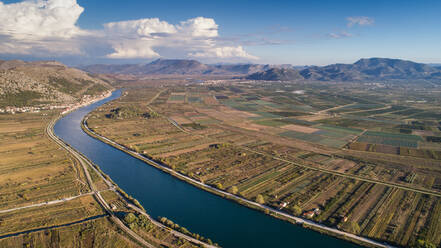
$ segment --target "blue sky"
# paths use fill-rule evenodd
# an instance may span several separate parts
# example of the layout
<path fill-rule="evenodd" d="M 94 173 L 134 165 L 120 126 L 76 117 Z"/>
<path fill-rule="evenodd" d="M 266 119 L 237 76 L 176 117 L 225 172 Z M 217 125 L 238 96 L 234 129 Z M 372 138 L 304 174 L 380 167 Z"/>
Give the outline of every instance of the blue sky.
<path fill-rule="evenodd" d="M 405 59 L 428 63 L 441 63 L 441 1 L 311 1 L 197 1 L 193 0 L 161 1 L 129 0 L 125 1 L 85 0 L 28 0 L 24 1 L 0 1 L 0 41 L 10 46 L 0 47 L 0 58 L 55 58 L 67 63 L 88 63 L 99 62 L 106 63 L 147 62 L 159 57 L 170 58 L 189 58 L 211 63 L 221 62 L 284 63 L 299 65 L 342 63 L 351 63 L 363 57 L 388 57 Z M 9 21 L 22 12 L 34 17 L 29 20 Z M 45 20 L 54 20 L 64 28 L 53 25 L 47 25 Z M 29 23 L 41 23 L 27 28 L 23 27 Z M 19 6 L 10 4 L 28 2 Z M 41 8 L 32 8 L 36 4 Z"/>

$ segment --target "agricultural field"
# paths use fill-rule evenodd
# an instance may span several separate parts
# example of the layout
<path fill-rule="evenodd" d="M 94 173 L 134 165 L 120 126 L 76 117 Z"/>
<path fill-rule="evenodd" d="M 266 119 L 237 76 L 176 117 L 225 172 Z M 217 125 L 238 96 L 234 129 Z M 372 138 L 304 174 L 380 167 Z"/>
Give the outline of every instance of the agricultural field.
<path fill-rule="evenodd" d="M 397 88 L 395 99 L 391 99 L 382 88 L 367 91 L 363 84 L 336 84 L 331 86 L 323 83 L 295 84 L 255 83 L 201 85 L 197 84 L 189 85 L 171 84 L 161 88 L 154 88 L 147 82 L 136 84 L 136 91 L 128 87 L 125 96 L 101 107 L 90 114 L 87 125 L 94 131 L 194 179 L 251 200 L 263 203 L 293 215 L 300 216 L 349 232 L 400 246 L 415 246 L 423 241 L 438 247 L 441 243 L 441 220 L 438 211 L 441 207 L 441 159 L 440 154 L 441 120 L 434 115 L 426 114 L 427 119 L 415 119 L 416 108 L 426 113 L 437 113 L 438 99 L 436 95 L 428 94 L 426 105 L 406 103 L 407 88 Z M 136 109 L 135 113 L 119 119 L 109 117 L 109 113 L 118 108 Z"/>
<path fill-rule="evenodd" d="M 13 115 L 7 114 L 0 115 L 0 151 L 2 159 L 0 161 L 0 211 L 79 195 L 89 192 L 84 174 L 77 161 L 49 139 L 45 133 L 45 129 L 51 119 L 55 117 L 58 112 L 47 111 L 40 113 L 25 113 Z M 104 236 L 103 230 L 94 223 L 115 229 L 105 216 L 104 211 L 91 195 L 84 195 L 70 201 L 41 207 L 34 207 L 2 213 L 0 215 L 0 246 L 5 247 L 30 246 L 34 245 L 41 246 L 55 241 L 52 239 L 58 237 L 58 243 L 66 247 L 72 247 L 83 242 L 92 242 L 97 238 L 94 233 L 86 230 L 101 230 L 99 235 Z M 133 243 L 114 231 L 108 234 L 109 238 L 117 243 L 124 244 L 128 247 L 137 247 Z M 46 231 L 38 231 L 9 237 L 5 236 L 45 228 L 51 228 Z M 87 238 L 83 241 L 78 239 L 78 230 L 83 230 Z M 75 225 L 63 227 L 59 229 L 50 227 L 76 222 L 81 222 Z M 82 222 L 88 218 L 99 218 L 91 221 Z M 103 247 L 110 247 L 110 243 L 103 242 Z"/>
<path fill-rule="evenodd" d="M 45 130 L 50 121 L 59 114 L 55 111 L 45 111 L 38 113 L 0 114 L 0 171 L 0 247 L 90 247 L 94 246 L 103 247 L 140 247 L 131 238 L 116 225 L 90 192 L 83 169 L 79 162 L 49 138 Z M 166 229 L 159 227 L 144 219 L 143 225 L 131 222 L 124 223 L 148 242 L 158 247 L 162 246 L 171 247 L 197 247 L 193 243 L 173 235 Z M 121 219 L 125 220 L 125 216 L 134 211 L 127 207 L 126 201 L 113 191 L 108 190 L 108 186 L 96 172 L 89 168 L 89 172 L 95 187 L 99 190 L 106 201 L 117 209 Z"/>
<path fill-rule="evenodd" d="M 0 115 L 0 157 L 3 157 L 0 161 L 0 209 L 7 209 L 11 207 L 17 207 L 32 203 L 43 202 L 77 195 L 88 191 L 86 184 L 85 178 L 77 162 L 70 157 L 67 153 L 62 150 L 46 136 L 45 131 L 46 126 L 56 113 L 54 112 L 46 112 L 43 114 L 31 113 L 12 115 Z"/>

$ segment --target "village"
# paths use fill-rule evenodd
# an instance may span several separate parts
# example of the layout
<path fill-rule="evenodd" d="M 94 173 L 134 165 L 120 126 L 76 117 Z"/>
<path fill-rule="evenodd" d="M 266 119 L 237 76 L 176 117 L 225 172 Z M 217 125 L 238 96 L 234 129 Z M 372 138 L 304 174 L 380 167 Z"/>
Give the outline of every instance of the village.
<path fill-rule="evenodd" d="M 41 111 L 46 110 L 63 109 L 61 114 L 65 114 L 71 111 L 76 109 L 90 104 L 105 98 L 111 95 L 111 91 L 107 91 L 100 95 L 84 95 L 80 101 L 75 103 L 57 105 L 49 104 L 43 104 L 39 106 L 26 106 L 20 107 L 8 106 L 4 108 L 0 108 L 0 113 L 14 114 L 19 113 L 38 113 Z"/>

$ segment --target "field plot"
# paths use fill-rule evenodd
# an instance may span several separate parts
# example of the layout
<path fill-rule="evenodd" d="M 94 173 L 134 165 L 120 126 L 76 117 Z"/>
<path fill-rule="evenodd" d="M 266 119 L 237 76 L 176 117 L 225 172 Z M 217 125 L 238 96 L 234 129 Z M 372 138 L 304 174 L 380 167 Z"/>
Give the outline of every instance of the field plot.
<path fill-rule="evenodd" d="M 185 93 L 172 93 L 168 99 L 168 102 L 171 103 L 183 103 L 185 101 L 186 97 Z"/>
<path fill-rule="evenodd" d="M 8 115 L 0 115 L 0 121 L 3 127 L 0 133 L 0 171 L 0 209 L 6 209 L 12 206 L 17 207 L 25 204 L 41 202 L 51 200 L 77 195 L 88 190 L 84 183 L 85 181 L 84 177 L 76 162 L 72 159 L 46 136 L 44 131 L 47 124 L 51 117 L 43 116 L 40 114 L 21 114 L 16 116 Z M 11 127 L 9 130 L 7 126 Z"/>
<path fill-rule="evenodd" d="M 88 217 L 104 214 L 104 211 L 98 203 L 94 199 L 92 196 L 84 196 L 71 201 L 48 206 L 40 207 L 38 209 L 32 208 L 25 209 L 7 213 L 0 214 L 0 219 L 2 219 L 0 226 L 0 233 L 5 234 L 26 230 L 34 229 L 40 227 L 45 227 L 72 222 L 84 219 Z"/>
<path fill-rule="evenodd" d="M 332 86 L 312 83 L 307 85 L 287 84 L 224 84 L 218 85 L 203 85 L 169 86 L 150 106 L 162 117 L 146 118 L 135 116 L 120 120 L 105 118 L 107 112 L 121 105 L 138 105 L 140 101 L 133 97 L 130 102 L 124 97 L 100 108 L 92 114 L 89 123 L 98 132 L 132 149 L 155 159 L 174 170 L 206 184 L 279 209 L 293 215 L 301 216 L 337 229 L 382 241 L 398 246 L 416 247 L 419 241 L 440 246 L 441 222 L 439 212 L 441 202 L 437 197 L 418 193 L 412 189 L 441 190 L 441 163 L 435 159 L 440 155 L 428 145 L 427 136 L 441 136 L 438 129 L 441 124 L 432 120 L 417 123 L 402 114 L 411 114 L 411 106 L 395 104 L 406 98 L 406 93 L 397 91 L 398 99 L 391 99 L 381 91 L 365 91 L 367 86 L 360 84 L 337 84 Z M 169 100 L 178 92 L 186 94 L 182 104 L 171 104 Z M 174 119 L 187 132 L 182 132 L 166 119 Z M 147 99 L 142 94 L 151 94 L 136 88 L 138 99 Z M 190 101 L 190 97 L 209 98 L 214 101 Z M 419 145 L 425 144 L 427 150 L 417 149 Z M 396 184 L 402 185 L 408 189 L 397 188 Z M 401 129 L 411 130 L 404 134 Z"/>
<path fill-rule="evenodd" d="M 417 148 L 418 146 L 418 141 L 422 141 L 422 137 L 414 135 L 398 134 L 378 132 L 368 131 L 358 138 L 358 142 L 387 145 L 391 146 L 402 147 Z"/>
<path fill-rule="evenodd" d="M 366 111 L 371 109 L 375 109 L 380 108 L 385 106 L 381 104 L 370 104 L 354 103 L 356 104 L 352 104 L 346 105 L 334 110 L 331 112 L 338 113 L 355 112 L 358 111 Z"/>
<path fill-rule="evenodd" d="M 310 134 L 314 133 L 319 134 L 316 132 L 320 132 L 318 131 L 320 130 L 315 128 L 303 126 L 299 125 L 291 124 L 290 125 L 286 125 L 281 128 L 286 129 L 288 129 L 287 130 L 299 132 L 304 133 Z"/>
<path fill-rule="evenodd" d="M 4 239 L 0 239 L 0 247 L 61 247 L 65 248 L 86 247 L 90 247 L 94 245 L 98 247 L 107 248 L 117 247 L 134 248 L 139 247 L 139 245 L 129 239 L 116 228 L 108 218 L 101 218 L 82 223 L 50 230 L 34 232 L 29 234 L 24 234 Z"/>
<path fill-rule="evenodd" d="M 340 148 L 342 147 L 355 137 L 355 136 L 339 131 L 322 130 L 320 129 L 309 127 L 291 124 L 291 125 L 284 126 L 281 128 L 285 129 L 292 130 L 292 131 L 283 132 L 279 134 L 280 136 L 303 140 L 304 141 L 321 144 L 322 145 L 335 148 Z"/>

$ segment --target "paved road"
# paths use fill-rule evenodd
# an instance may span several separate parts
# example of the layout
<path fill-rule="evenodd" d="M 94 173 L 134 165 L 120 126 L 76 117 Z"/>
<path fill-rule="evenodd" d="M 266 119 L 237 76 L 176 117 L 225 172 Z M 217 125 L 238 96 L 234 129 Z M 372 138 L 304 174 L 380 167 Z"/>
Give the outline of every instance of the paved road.
<path fill-rule="evenodd" d="M 112 220 L 117 224 L 126 232 L 131 236 L 142 244 L 147 247 L 154 247 L 139 236 L 130 229 L 118 218 L 113 214 L 113 212 L 105 200 L 104 200 L 99 192 L 95 190 L 88 171 L 87 170 L 87 165 L 91 168 L 104 180 L 111 190 L 115 190 L 115 186 L 108 180 L 103 176 L 101 172 L 96 169 L 91 163 L 75 150 L 65 144 L 60 140 L 52 133 L 52 134 L 61 144 L 64 148 L 73 154 L 80 162 L 82 164 L 86 174 L 86 177 L 93 190 L 95 194 L 94 195 L 99 202 L 103 207 L 110 215 Z M 189 236 L 166 227 L 160 223 L 153 219 L 146 213 L 140 209 L 131 204 L 126 204 L 136 211 L 148 217 L 152 222 L 154 224 L 162 228 L 166 228 L 168 230 L 173 234 L 179 237 L 187 240 L 191 242 L 203 245 L 205 247 L 215 248 L 215 246 L 210 245 L 206 243 L 195 239 Z M 126 148 L 104 137 L 99 137 L 114 145 L 126 151 L 131 151 Z M 94 133 L 87 127 L 87 116 L 83 121 L 83 125 L 89 132 Z M 52 132 L 52 128 L 48 131 Z M 120 195 L 123 200 L 125 198 Z M 138 156 L 142 156 L 139 153 Z M 116 190 L 115 192 L 119 194 Z M 159 96 L 159 92 L 157 96 Z"/>
<path fill-rule="evenodd" d="M 295 221 L 300 224 L 305 224 L 336 234 L 348 237 L 353 239 L 371 244 L 380 247 L 389 248 L 394 247 L 389 245 L 366 238 L 325 226 L 326 225 L 319 224 L 312 221 L 293 216 L 275 209 L 268 206 L 257 203 L 238 196 L 218 189 L 209 185 L 208 185 L 179 173 L 150 159 L 115 142 L 92 131 L 85 124 L 84 126 L 86 129 L 97 137 L 118 148 L 133 156 L 154 166 L 159 167 L 171 174 L 179 178 L 189 181 L 203 189 L 207 189 L 210 191 L 214 191 L 222 195 L 227 196 L 236 200 L 245 202 L 249 204 L 258 208 L 265 209 L 273 213 Z"/>
<path fill-rule="evenodd" d="M 166 226 L 152 218 L 145 212 L 132 204 L 128 204 L 128 207 L 132 208 L 134 210 L 150 219 L 151 222 L 157 226 L 167 230 L 171 233 L 178 237 L 189 240 L 190 241 L 197 244 L 203 245 L 204 247 L 213 248 L 219 248 L 215 246 L 207 244 L 206 243 L 188 236 L 180 232 L 174 230 Z"/>
<path fill-rule="evenodd" d="M 47 133 L 52 140 L 53 140 L 63 148 L 73 155 L 80 163 L 82 166 L 87 179 L 87 183 L 88 183 L 93 192 L 92 193 L 96 199 L 99 203 L 110 216 L 112 221 L 116 224 L 125 232 L 135 240 L 141 244 L 145 247 L 154 248 L 154 246 L 145 240 L 126 226 L 120 219 L 116 217 L 111 209 L 107 203 L 101 195 L 99 191 L 97 191 L 95 186 L 92 180 L 89 172 L 87 168 L 90 167 L 96 171 L 96 168 L 87 160 L 82 157 L 78 152 L 67 145 L 58 138 L 53 132 L 53 126 L 56 120 L 53 120 L 47 128 Z M 105 180 L 108 185 L 112 183 Z M 97 174 L 102 176 L 101 172 Z"/>

